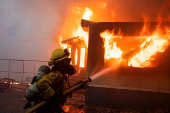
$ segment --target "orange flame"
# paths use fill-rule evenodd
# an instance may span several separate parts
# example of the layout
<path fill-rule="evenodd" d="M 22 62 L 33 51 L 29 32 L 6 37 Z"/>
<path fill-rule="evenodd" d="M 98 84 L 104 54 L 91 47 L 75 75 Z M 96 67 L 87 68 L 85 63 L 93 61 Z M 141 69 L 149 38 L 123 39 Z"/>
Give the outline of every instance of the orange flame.
<path fill-rule="evenodd" d="M 89 8 L 85 8 L 85 13 L 83 15 L 82 19 L 89 20 L 90 20 L 90 16 L 91 17 L 93 13 Z"/>
<path fill-rule="evenodd" d="M 77 49 L 76 48 L 75 57 L 75 65 L 77 65 L 78 55 Z"/>
<path fill-rule="evenodd" d="M 86 46 L 88 46 L 88 32 L 85 32 L 82 28 L 80 24 L 79 20 L 82 20 L 80 19 L 79 18 L 77 22 L 78 26 L 77 24 L 78 28 L 77 30 L 73 32 L 73 37 L 78 37 L 83 40 L 85 40 Z M 82 14 L 82 19 L 83 19 L 89 20 L 93 13 L 89 8 L 85 8 L 85 11 L 83 15 Z M 60 43 L 58 44 L 60 44 L 62 48 L 67 48 L 67 44 L 63 44 L 61 43 L 62 39 L 62 36 L 58 36 L 59 40 Z M 80 10 L 82 8 L 76 7 L 73 11 L 72 9 L 73 12 L 80 13 L 80 12 L 76 10 Z M 75 40 L 76 42 L 76 39 Z"/>
<path fill-rule="evenodd" d="M 82 29 L 81 25 L 78 25 L 78 29 L 77 30 L 73 32 L 73 37 L 75 37 L 79 36 L 80 39 L 85 40 L 87 48 L 88 46 L 88 32 L 86 32 Z M 82 17 L 82 19 L 84 19 L 89 20 L 93 13 L 89 8 L 85 8 L 85 12 Z"/>
<path fill-rule="evenodd" d="M 63 49 L 67 48 L 67 44 L 63 44 L 61 43 L 62 39 L 62 37 L 60 36 L 58 36 L 59 40 L 59 43 L 62 49 L 63 47 Z"/>
<path fill-rule="evenodd" d="M 170 34 L 170 30 L 168 27 L 164 32 L 164 34 L 160 34 L 162 33 L 158 32 L 159 30 L 157 32 L 150 36 L 140 36 L 135 38 L 141 38 L 146 40 L 139 46 L 140 51 L 129 59 L 128 60 L 128 66 L 141 67 L 145 67 L 152 66 L 151 62 L 154 60 L 153 56 L 158 52 L 163 52 L 169 44 Z M 105 53 L 105 59 L 116 58 L 121 58 L 122 56 L 123 51 L 118 47 L 117 48 L 117 44 L 114 39 L 117 38 L 121 38 L 120 33 L 119 35 L 115 35 L 114 32 L 110 32 L 107 30 L 101 33 L 100 34 L 104 41 Z M 84 67 L 85 54 L 86 48 L 87 46 L 88 49 L 88 32 L 85 32 L 82 28 L 80 24 L 80 22 L 77 22 L 77 31 L 76 29 L 73 33 L 73 37 L 77 37 L 80 39 L 85 41 L 86 42 L 86 47 L 85 47 L 83 46 L 82 45 L 81 49 L 77 48 L 75 54 L 75 65 L 77 65 L 77 61 L 78 57 L 80 58 L 80 67 Z M 85 11 L 80 20 L 79 18 L 78 21 L 80 21 L 82 19 L 90 20 L 90 19 L 93 14 L 93 13 L 89 8 L 85 8 Z M 149 31 L 148 26 L 149 28 L 148 24 L 145 23 L 143 28 L 141 32 L 141 35 L 146 35 L 151 34 L 147 31 Z M 106 6 L 106 4 L 102 2 L 101 7 L 104 9 Z M 67 48 L 67 44 L 62 44 L 60 42 L 60 45 L 62 45 L 63 48 Z M 81 11 L 77 12 L 79 11 L 74 10 L 74 12 L 81 13 Z M 78 55 L 79 50 L 80 50 L 80 57 Z M 145 21 L 149 21 L 146 18 L 145 16 Z M 78 8 L 77 6 L 77 10 L 79 10 L 82 8 Z M 60 35 L 60 39 L 62 42 L 62 38 Z M 74 39 L 75 42 L 78 39 Z M 114 13 L 113 11 L 113 15 L 115 15 Z"/>
<path fill-rule="evenodd" d="M 82 29 L 81 25 L 78 25 L 78 29 L 77 30 L 73 32 L 73 36 L 75 37 L 79 37 L 79 39 L 84 40 L 86 44 L 86 47 L 88 47 L 88 32 L 86 32 Z M 89 8 L 85 8 L 85 11 L 82 17 L 82 19 L 89 20 L 93 13 Z M 85 48 L 81 48 L 80 64 L 80 67 L 84 67 L 85 55 Z M 75 59 L 75 65 L 77 65 L 78 55 L 77 50 L 76 48 Z"/>
<path fill-rule="evenodd" d="M 158 52 L 164 52 L 164 51 L 169 44 L 168 39 L 169 36 L 165 38 L 165 36 L 158 34 L 160 33 L 156 33 L 152 36 L 149 36 L 146 40 L 146 41 L 141 44 L 140 48 L 140 52 L 135 55 L 130 59 L 129 58 L 128 66 L 141 67 L 146 67 L 151 66 L 151 61 L 152 61 L 155 59 L 151 57 L 156 54 Z"/>
<path fill-rule="evenodd" d="M 84 67 L 85 59 L 85 48 L 81 48 L 80 61 L 80 67 Z"/>
<path fill-rule="evenodd" d="M 121 52 L 120 48 L 119 48 L 115 45 L 118 43 L 114 42 L 114 39 L 118 37 L 119 36 L 114 36 L 114 33 L 111 33 L 107 30 L 103 32 L 99 35 L 104 39 L 105 39 L 104 43 L 105 41 L 104 45 L 105 49 L 105 59 L 116 58 L 120 58 L 122 54 L 122 50 Z"/>

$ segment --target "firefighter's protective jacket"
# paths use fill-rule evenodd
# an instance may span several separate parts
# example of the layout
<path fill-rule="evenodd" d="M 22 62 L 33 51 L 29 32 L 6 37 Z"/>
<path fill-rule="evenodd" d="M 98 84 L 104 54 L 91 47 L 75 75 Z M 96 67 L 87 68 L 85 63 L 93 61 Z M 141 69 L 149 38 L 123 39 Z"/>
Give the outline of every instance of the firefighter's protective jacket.
<path fill-rule="evenodd" d="M 55 93 L 55 92 L 59 93 L 57 92 L 61 92 L 65 90 L 66 90 L 67 86 L 67 83 L 64 77 L 60 71 L 53 71 L 51 72 L 47 75 L 43 76 L 37 83 L 37 87 L 39 91 L 43 94 L 44 98 L 47 99 L 51 98 Z"/>

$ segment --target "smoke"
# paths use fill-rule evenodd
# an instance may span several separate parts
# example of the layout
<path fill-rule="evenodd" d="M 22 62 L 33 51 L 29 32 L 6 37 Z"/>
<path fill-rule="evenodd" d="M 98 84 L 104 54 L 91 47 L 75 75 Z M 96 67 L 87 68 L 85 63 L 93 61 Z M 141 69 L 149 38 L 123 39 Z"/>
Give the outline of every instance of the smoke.
<path fill-rule="evenodd" d="M 120 0 L 107 0 L 107 5 L 105 15 L 106 14 L 107 14 L 107 18 L 110 19 L 109 21 L 113 20 L 117 22 L 143 22 L 144 20 L 143 14 L 150 18 L 149 22 L 150 21 L 157 21 L 159 14 L 162 14 L 162 18 L 167 18 L 168 15 L 170 15 L 170 11 L 169 8 L 170 4 L 169 0 Z M 114 15 L 111 15 L 111 10 L 113 13 L 114 11 Z M 106 12 L 108 12 L 110 13 L 109 15 L 107 13 Z"/>
<path fill-rule="evenodd" d="M 169 17 L 170 13 L 169 7 L 170 5 L 169 0 L 120 0 L 97 0 L 99 1 L 93 0 L 85 0 L 87 1 L 79 0 L 74 0 L 74 1 L 70 6 L 70 11 L 65 20 L 65 23 L 62 30 L 61 29 L 60 35 L 62 35 L 63 39 L 67 39 L 73 36 L 72 34 L 77 28 L 77 17 L 79 20 L 78 19 L 79 22 L 78 23 L 80 23 L 82 14 L 83 14 L 83 8 L 84 10 L 87 6 L 93 13 L 93 14 L 90 20 L 96 22 L 141 22 L 145 21 L 143 17 L 147 17 L 148 21 L 149 21 L 153 22 L 158 21 L 158 17 L 161 15 L 164 20 Z M 71 11 L 74 7 L 74 10 L 78 9 L 78 12 L 74 11 L 75 12 Z"/>
<path fill-rule="evenodd" d="M 0 58 L 20 59 L 24 59 L 29 60 L 29 59 L 38 60 L 49 60 L 51 54 L 53 50 L 59 47 L 58 43 L 56 40 L 56 35 L 58 31 L 59 33 L 62 26 L 63 26 L 65 15 L 67 15 L 69 2 L 68 1 L 66 5 L 65 3 L 61 1 L 51 0 L 48 1 L 44 0 L 15 0 L 9 1 L 5 0 L 1 0 L 0 3 L 0 36 Z"/>
<path fill-rule="evenodd" d="M 109 21 L 107 22 L 114 21 L 120 22 L 139 21 L 143 21 L 143 17 L 142 14 L 144 14 L 148 17 L 150 17 L 150 21 L 156 21 L 158 14 L 162 14 L 161 16 L 165 17 L 169 17 L 170 12 L 169 7 L 169 0 L 108 0 L 85 0 L 87 1 L 81 0 L 11 0 L 13 1 L 5 0 L 1 0 L 0 3 L 0 48 L 0 58 L 26 59 L 43 60 L 49 60 L 52 51 L 59 47 L 58 36 L 61 35 L 63 39 L 67 39 L 72 37 L 72 32 L 77 28 L 76 19 L 77 17 L 81 17 L 82 15 L 71 11 L 76 7 L 80 7 L 83 11 L 83 8 L 88 7 L 93 11 L 92 21 Z"/>

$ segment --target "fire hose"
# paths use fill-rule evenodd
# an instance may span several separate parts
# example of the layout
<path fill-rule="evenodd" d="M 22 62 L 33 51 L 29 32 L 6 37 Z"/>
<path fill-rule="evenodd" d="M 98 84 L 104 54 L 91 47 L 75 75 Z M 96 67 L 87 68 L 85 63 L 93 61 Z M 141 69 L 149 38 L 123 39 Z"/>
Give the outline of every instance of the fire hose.
<path fill-rule="evenodd" d="M 67 95 L 74 91 L 84 88 L 88 87 L 87 86 L 87 83 L 90 82 L 91 82 L 91 78 L 88 78 L 88 79 L 81 81 L 72 86 L 64 91 L 63 90 L 63 95 Z M 52 102 L 52 100 L 50 99 L 46 101 L 44 101 L 42 102 L 33 107 L 29 110 L 25 113 L 31 113 L 42 107 L 47 104 Z"/>

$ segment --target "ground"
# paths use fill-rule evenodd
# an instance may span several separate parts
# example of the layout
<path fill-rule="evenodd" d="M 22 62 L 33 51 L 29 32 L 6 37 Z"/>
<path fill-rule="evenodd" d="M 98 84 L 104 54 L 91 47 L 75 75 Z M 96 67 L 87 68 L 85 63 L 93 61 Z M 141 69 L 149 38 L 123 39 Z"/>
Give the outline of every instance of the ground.
<path fill-rule="evenodd" d="M 63 108 L 66 113 L 166 113 L 170 112 L 170 111 L 166 106 L 163 108 L 154 108 L 146 110 L 140 110 L 129 108 L 123 108 L 107 106 L 100 106 L 94 107 L 90 106 L 86 106 L 85 101 L 85 90 L 83 89 L 81 90 L 80 90 L 73 92 L 72 97 L 73 98 L 68 98 L 66 103 L 65 104 Z M 24 97 L 25 91 L 21 89 L 12 88 L 14 89 L 10 90 L 6 93 L 0 93 L 0 113 L 24 113 L 28 110 L 23 109 L 24 104 L 25 106 L 26 100 Z"/>

